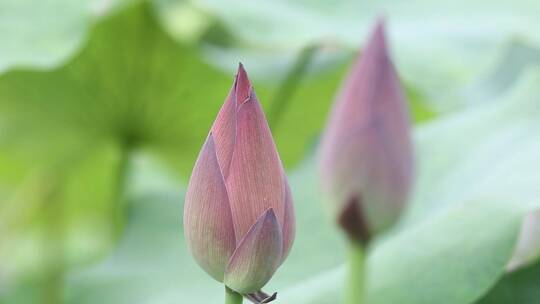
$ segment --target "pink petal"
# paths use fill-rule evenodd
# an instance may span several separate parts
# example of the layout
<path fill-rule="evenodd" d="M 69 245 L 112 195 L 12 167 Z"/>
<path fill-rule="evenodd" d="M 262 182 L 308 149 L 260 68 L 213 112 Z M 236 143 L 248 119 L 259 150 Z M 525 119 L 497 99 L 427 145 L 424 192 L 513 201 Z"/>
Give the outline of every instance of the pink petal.
<path fill-rule="evenodd" d="M 196 260 L 203 269 L 218 281 L 223 281 L 225 268 L 231 255 L 235 249 L 236 240 L 226 187 L 217 159 L 214 142 L 212 133 L 210 134 L 201 151 L 192 173 L 186 194 L 184 210 L 184 233 L 189 248 Z"/>
<path fill-rule="evenodd" d="M 282 255 L 282 240 L 281 229 L 276 217 L 272 209 L 268 209 L 255 223 L 239 244 L 232 256 L 226 270 L 224 282 L 227 286 L 238 292 L 245 294 L 252 293 L 258 291 L 270 280 L 280 263 Z"/>
<path fill-rule="evenodd" d="M 363 204 L 361 212 L 365 216 L 371 231 L 379 231 L 393 224 L 400 214 L 410 189 L 411 171 L 410 167 L 404 167 L 402 162 L 396 161 L 397 157 L 388 150 L 388 143 L 384 140 L 386 136 L 376 136 L 377 132 L 368 128 L 352 133 L 351 138 L 340 143 L 341 147 L 334 160 L 332 169 L 328 174 L 328 183 L 333 190 L 340 211 L 348 206 L 344 206 L 352 199 L 356 197 Z"/>
<path fill-rule="evenodd" d="M 285 204 L 285 210 L 283 230 L 283 251 L 281 263 L 283 263 L 289 254 L 292 247 L 295 235 L 295 217 L 293 205 L 292 200 L 292 194 L 286 178 L 284 176 L 285 196 L 284 200 Z"/>
<path fill-rule="evenodd" d="M 212 127 L 212 132 L 214 136 L 218 160 L 224 176 L 227 177 L 229 173 L 229 168 L 234 148 L 236 137 L 236 113 L 239 106 L 249 98 L 252 87 L 242 64 L 240 64 L 234 83 L 221 109 L 220 110 Z"/>
<path fill-rule="evenodd" d="M 228 190 L 235 228 L 237 241 L 241 240 L 259 216 L 269 208 L 273 208 L 281 226 L 283 226 L 285 209 L 284 194 L 285 193 L 282 164 L 277 153 L 273 139 L 262 109 L 253 93 L 240 107 L 237 113 L 237 124 L 236 143 L 229 171 L 229 175 L 226 180 L 226 185 Z"/>
<path fill-rule="evenodd" d="M 242 64 L 240 62 L 239 66 L 236 79 L 236 91 L 237 105 L 239 106 L 246 101 L 251 97 L 252 85 Z"/>
<path fill-rule="evenodd" d="M 352 197 L 359 197 L 363 203 L 370 223 L 375 230 L 382 229 L 393 221 L 406 201 L 412 178 L 413 153 L 410 138 L 410 127 L 404 94 L 387 50 L 383 23 L 379 21 L 370 40 L 350 74 L 342 89 L 332 113 L 321 146 L 321 166 L 324 183 L 337 201 L 339 212 Z"/>
<path fill-rule="evenodd" d="M 236 92 L 235 94 L 236 80 L 235 83 L 218 114 L 214 123 L 211 129 L 211 131 L 215 139 L 216 152 L 218 161 L 224 176 L 228 176 L 229 167 L 234 148 L 236 133 Z"/>

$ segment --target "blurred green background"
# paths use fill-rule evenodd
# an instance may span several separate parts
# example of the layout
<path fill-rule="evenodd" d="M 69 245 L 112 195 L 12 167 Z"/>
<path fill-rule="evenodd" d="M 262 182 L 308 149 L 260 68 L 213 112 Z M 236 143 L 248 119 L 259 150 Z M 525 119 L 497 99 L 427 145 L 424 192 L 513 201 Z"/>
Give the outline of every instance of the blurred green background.
<path fill-rule="evenodd" d="M 224 288 L 204 273 L 185 249 L 182 228 L 183 193 L 196 156 L 232 83 L 238 62 L 244 63 L 265 110 L 280 153 L 290 176 L 298 221 L 296 241 L 292 253 L 265 289 L 279 292 L 277 303 L 339 303 L 343 281 L 344 242 L 326 214 L 321 199 L 313 156 L 319 135 L 337 90 L 377 16 L 385 15 L 392 54 L 408 96 L 417 152 L 417 183 L 409 205 L 398 226 L 377 240 L 369 254 L 368 304 L 540 303 L 540 269 L 534 254 L 519 271 L 505 271 L 515 249 L 524 216 L 540 207 L 540 31 L 540 2 L 531 0 L 407 1 L 163 0 L 147 1 L 81 0 L 0 0 L 0 303 L 83 304 L 87 303 L 116 304 L 221 303 Z"/>

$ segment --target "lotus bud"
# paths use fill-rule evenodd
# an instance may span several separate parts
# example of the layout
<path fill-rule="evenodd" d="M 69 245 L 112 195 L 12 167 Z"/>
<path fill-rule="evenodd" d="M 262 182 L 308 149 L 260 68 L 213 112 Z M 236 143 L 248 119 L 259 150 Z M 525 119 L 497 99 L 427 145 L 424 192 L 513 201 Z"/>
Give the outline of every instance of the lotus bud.
<path fill-rule="evenodd" d="M 190 251 L 200 266 L 212 277 L 237 292 L 243 294 L 253 294 L 259 291 L 270 279 L 288 255 L 294 239 L 294 214 L 290 189 L 265 116 L 244 69 L 240 64 L 234 84 L 212 127 L 195 164 L 189 183 L 185 199 L 184 216 L 184 229 L 186 241 Z"/>
<path fill-rule="evenodd" d="M 383 22 L 379 21 L 370 39 L 342 87 L 335 103 L 322 139 L 319 158 L 323 187 L 330 196 L 335 217 L 352 238 L 364 243 L 368 241 L 371 235 L 388 227 L 396 221 L 407 199 L 411 185 L 413 166 L 413 154 L 410 136 L 410 128 L 404 93 L 388 53 Z"/>

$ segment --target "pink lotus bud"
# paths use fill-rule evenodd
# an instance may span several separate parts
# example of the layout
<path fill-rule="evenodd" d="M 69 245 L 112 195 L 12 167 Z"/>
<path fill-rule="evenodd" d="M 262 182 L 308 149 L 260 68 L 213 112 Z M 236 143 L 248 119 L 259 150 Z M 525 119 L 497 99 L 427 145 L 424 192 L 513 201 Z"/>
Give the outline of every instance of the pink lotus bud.
<path fill-rule="evenodd" d="M 289 253 L 294 237 L 294 214 L 290 189 L 265 116 L 245 71 L 241 64 L 233 86 L 219 113 L 203 146 L 192 173 L 185 199 L 184 222 L 185 235 L 189 249 L 201 267 L 216 280 L 223 282 L 232 289 L 243 294 L 259 291 L 270 279 Z"/>
<path fill-rule="evenodd" d="M 412 180 L 412 149 L 410 137 L 410 128 L 404 94 L 395 70 L 388 54 L 383 23 L 379 22 L 376 26 L 369 41 L 345 82 L 337 98 L 321 143 L 320 164 L 323 184 L 333 201 L 333 209 L 341 224 L 352 237 L 366 243 L 371 234 L 386 228 L 395 222 L 407 199 Z"/>

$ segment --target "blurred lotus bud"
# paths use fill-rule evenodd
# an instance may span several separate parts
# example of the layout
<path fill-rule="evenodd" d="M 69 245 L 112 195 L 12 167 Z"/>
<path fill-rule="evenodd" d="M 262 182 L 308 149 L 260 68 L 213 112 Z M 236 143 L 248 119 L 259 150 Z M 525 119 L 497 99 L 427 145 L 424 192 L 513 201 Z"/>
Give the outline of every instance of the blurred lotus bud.
<path fill-rule="evenodd" d="M 540 257 L 540 211 L 535 211 L 526 216 L 522 226 L 516 249 L 512 258 L 507 267 L 509 271 L 515 270 L 527 265 L 536 260 Z"/>
<path fill-rule="evenodd" d="M 289 253 L 294 237 L 294 214 L 290 189 L 265 116 L 245 71 L 240 65 L 234 84 L 214 123 L 198 157 L 191 176 L 185 199 L 184 220 L 185 237 L 190 251 L 200 266 L 215 279 L 243 295 L 259 291 L 270 279 Z"/>
<path fill-rule="evenodd" d="M 319 158 L 323 185 L 332 199 L 332 209 L 341 225 L 351 237 L 365 243 L 369 240 L 370 235 L 388 227 L 396 221 L 407 199 L 412 180 L 413 162 L 410 128 L 404 93 L 388 53 L 383 22 L 378 22 L 370 39 L 342 87 L 335 104 L 322 140 Z"/>

